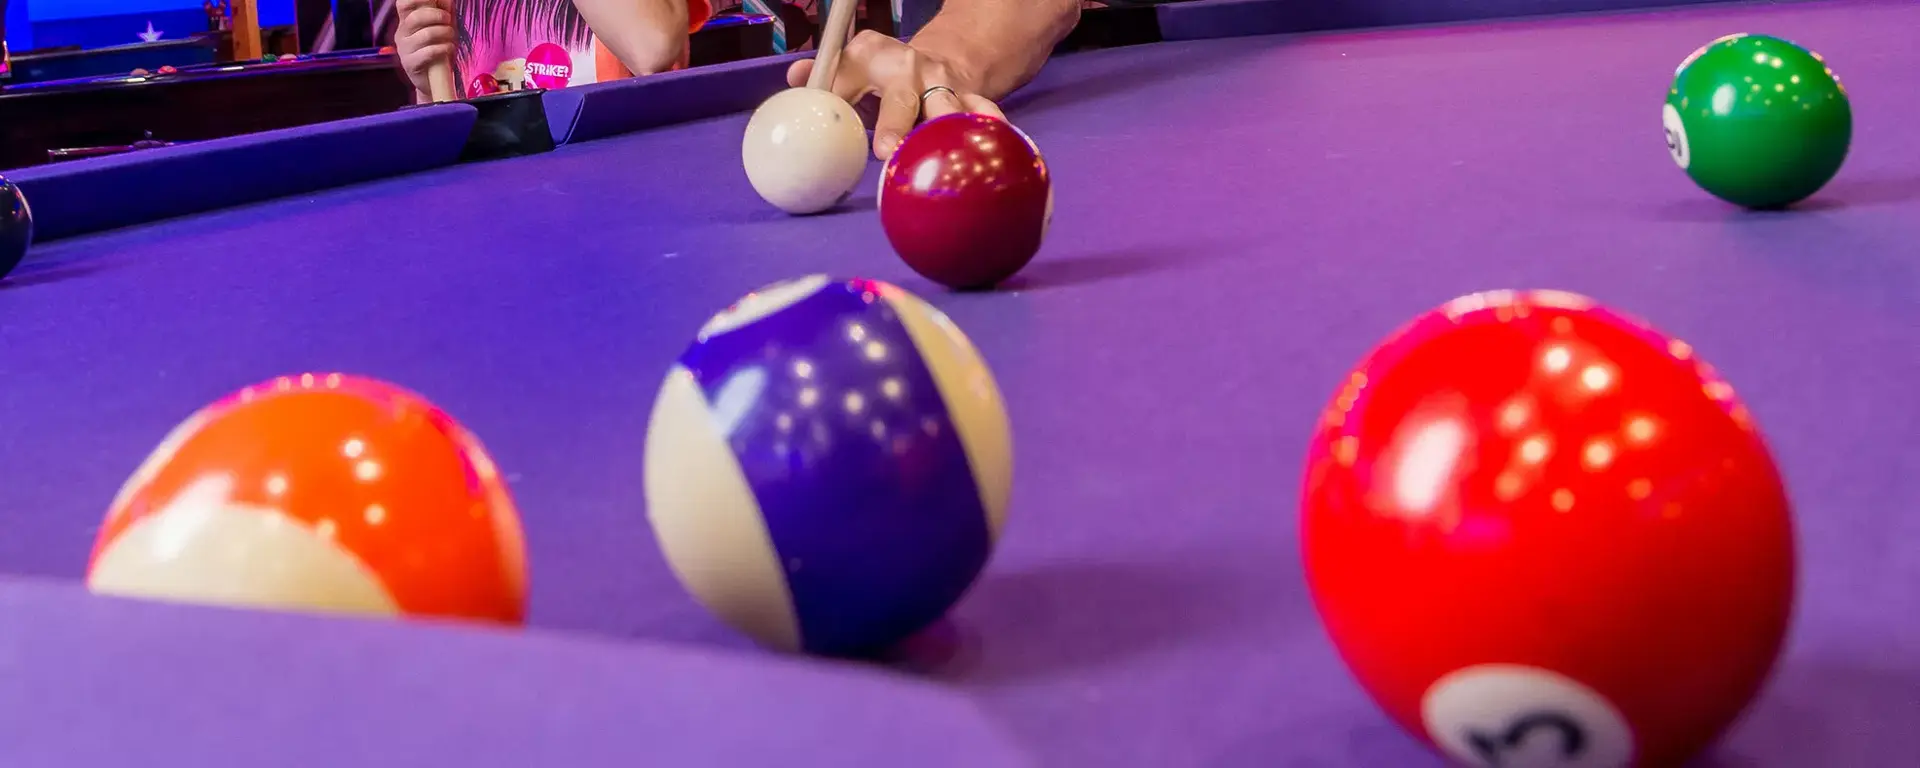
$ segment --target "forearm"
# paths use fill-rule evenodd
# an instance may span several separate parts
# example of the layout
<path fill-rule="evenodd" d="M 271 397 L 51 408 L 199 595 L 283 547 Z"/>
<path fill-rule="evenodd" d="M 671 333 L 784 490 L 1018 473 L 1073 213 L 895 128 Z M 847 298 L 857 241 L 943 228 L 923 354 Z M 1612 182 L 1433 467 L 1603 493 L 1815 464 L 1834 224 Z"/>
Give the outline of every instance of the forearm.
<path fill-rule="evenodd" d="M 668 71 L 681 60 L 687 49 L 689 22 L 687 0 L 574 0 L 574 4 L 595 34 L 610 51 L 637 76 Z"/>
<path fill-rule="evenodd" d="M 1081 0 L 946 0 L 943 8 L 911 41 L 916 48 L 947 60 L 979 95 L 998 100 L 1032 79 L 1045 63 L 1055 46 L 1072 30 L 1080 15 Z"/>

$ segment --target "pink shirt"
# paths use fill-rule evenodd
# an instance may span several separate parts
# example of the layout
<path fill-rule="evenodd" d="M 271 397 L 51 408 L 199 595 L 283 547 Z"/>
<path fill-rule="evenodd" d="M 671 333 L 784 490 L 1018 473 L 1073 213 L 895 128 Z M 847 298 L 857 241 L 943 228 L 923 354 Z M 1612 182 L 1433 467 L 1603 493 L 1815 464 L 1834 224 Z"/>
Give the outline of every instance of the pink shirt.
<path fill-rule="evenodd" d="M 595 82 L 598 78 L 593 36 L 570 0 L 464 0 L 456 5 L 462 37 L 466 42 L 456 56 L 467 97 L 493 92 L 543 88 L 558 88 Z"/>

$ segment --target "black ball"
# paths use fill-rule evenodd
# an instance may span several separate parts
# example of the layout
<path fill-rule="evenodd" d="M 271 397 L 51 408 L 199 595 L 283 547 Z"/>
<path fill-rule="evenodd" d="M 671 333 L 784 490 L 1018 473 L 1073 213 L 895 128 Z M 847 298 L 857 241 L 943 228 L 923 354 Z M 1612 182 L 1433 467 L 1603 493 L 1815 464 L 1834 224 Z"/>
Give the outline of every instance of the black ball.
<path fill-rule="evenodd" d="M 31 211 L 24 196 L 18 187 L 0 176 L 0 278 L 4 278 L 23 260 L 33 237 L 33 224 Z"/>

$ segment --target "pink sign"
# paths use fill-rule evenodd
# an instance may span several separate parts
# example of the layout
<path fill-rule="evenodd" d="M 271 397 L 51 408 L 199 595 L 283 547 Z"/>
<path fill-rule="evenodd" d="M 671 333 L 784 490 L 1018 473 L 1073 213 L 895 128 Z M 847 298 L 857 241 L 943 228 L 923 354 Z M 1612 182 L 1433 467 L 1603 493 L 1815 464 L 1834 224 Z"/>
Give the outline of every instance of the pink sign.
<path fill-rule="evenodd" d="M 546 89 L 565 88 L 569 83 L 573 74 L 571 55 L 565 48 L 552 43 L 541 43 L 530 52 L 526 59 L 526 73 L 535 87 Z"/>

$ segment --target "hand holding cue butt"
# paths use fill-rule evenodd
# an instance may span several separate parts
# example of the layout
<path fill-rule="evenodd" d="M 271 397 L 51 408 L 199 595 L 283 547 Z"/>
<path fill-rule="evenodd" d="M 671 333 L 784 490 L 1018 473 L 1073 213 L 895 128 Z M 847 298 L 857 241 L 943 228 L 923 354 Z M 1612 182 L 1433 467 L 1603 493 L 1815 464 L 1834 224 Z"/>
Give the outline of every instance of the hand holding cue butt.
<path fill-rule="evenodd" d="M 855 7 L 859 0 L 830 0 L 828 15 L 822 27 L 822 37 L 806 87 L 830 91 L 840 55 L 853 24 Z"/>
<path fill-rule="evenodd" d="M 432 62 L 428 70 L 429 97 L 433 103 L 442 103 L 457 100 L 463 95 L 455 81 L 451 56 Z M 454 12 L 453 3 L 449 1 L 447 11 Z"/>

